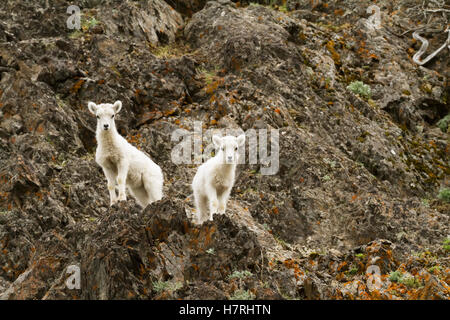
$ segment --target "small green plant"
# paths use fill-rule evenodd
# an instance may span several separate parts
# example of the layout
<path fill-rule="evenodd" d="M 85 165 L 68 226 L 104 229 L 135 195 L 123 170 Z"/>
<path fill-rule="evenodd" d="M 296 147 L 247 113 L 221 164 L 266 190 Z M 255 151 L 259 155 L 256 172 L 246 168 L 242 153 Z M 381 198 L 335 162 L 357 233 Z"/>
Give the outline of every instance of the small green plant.
<path fill-rule="evenodd" d="M 153 288 L 153 292 L 154 291 L 159 294 L 160 293 L 165 291 L 169 291 L 171 292 L 175 291 L 179 289 L 183 286 L 181 282 L 177 282 L 163 281 L 157 280 L 159 281 L 154 281 L 152 284 Z"/>
<path fill-rule="evenodd" d="M 81 19 L 81 28 L 80 30 L 76 30 L 69 35 L 69 38 L 73 39 L 80 38 L 83 34 L 83 32 L 87 32 L 88 31 L 92 28 L 99 24 L 99 21 L 94 17 L 89 18 L 91 19 Z"/>
<path fill-rule="evenodd" d="M 437 126 L 441 129 L 442 132 L 447 132 L 449 127 L 450 121 L 450 114 L 449 114 L 437 122 Z"/>
<path fill-rule="evenodd" d="M 389 280 L 393 282 L 400 282 L 401 278 L 402 280 L 403 274 L 401 271 L 397 270 L 398 271 L 391 272 L 389 276 Z"/>
<path fill-rule="evenodd" d="M 351 91 L 355 94 L 357 94 L 362 97 L 368 99 L 371 97 L 371 90 L 369 86 L 365 84 L 361 81 L 354 81 L 347 86 L 347 89 Z"/>
<path fill-rule="evenodd" d="M 357 257 L 361 259 L 364 259 L 365 258 L 365 254 L 361 253 L 359 253 L 355 255 Z"/>
<path fill-rule="evenodd" d="M 243 270 L 245 271 L 235 271 L 231 274 L 228 276 L 228 280 L 235 279 L 243 279 L 249 277 L 250 277 L 254 274 L 253 273 L 247 270 Z"/>
<path fill-rule="evenodd" d="M 353 267 L 345 273 L 347 273 L 347 275 L 356 275 L 358 271 L 358 268 L 354 266 Z"/>
<path fill-rule="evenodd" d="M 255 295 L 251 292 L 248 290 L 239 289 L 235 291 L 234 292 L 232 296 L 231 296 L 229 300 L 253 300 L 255 299 Z"/>
<path fill-rule="evenodd" d="M 439 191 L 438 198 L 439 199 L 445 202 L 449 203 L 450 201 L 450 188 L 444 188 Z"/>
<path fill-rule="evenodd" d="M 446 238 L 443 242 L 443 249 L 447 251 L 450 251 L 450 238 Z"/>
<path fill-rule="evenodd" d="M 398 271 L 392 272 L 390 273 L 389 280 L 393 282 L 401 283 L 410 288 L 417 288 L 421 286 L 423 286 L 422 285 L 421 281 L 413 276 L 407 274 L 403 274 L 401 271 L 397 270 Z"/>
<path fill-rule="evenodd" d="M 429 199 L 423 198 L 422 200 L 422 204 L 426 207 L 430 207 Z"/>
<path fill-rule="evenodd" d="M 91 17 L 91 19 L 87 20 L 85 20 L 82 26 L 82 29 L 85 30 L 89 30 L 91 28 L 96 26 L 99 22 L 95 17 Z"/>

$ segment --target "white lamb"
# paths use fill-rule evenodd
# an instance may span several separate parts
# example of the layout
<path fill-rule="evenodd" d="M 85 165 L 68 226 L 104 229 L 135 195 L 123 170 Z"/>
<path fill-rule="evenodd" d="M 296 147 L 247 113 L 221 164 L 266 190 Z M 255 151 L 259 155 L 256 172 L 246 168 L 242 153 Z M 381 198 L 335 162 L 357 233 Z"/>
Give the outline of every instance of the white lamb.
<path fill-rule="evenodd" d="M 194 194 L 196 210 L 195 215 L 194 222 L 200 224 L 208 220 L 213 220 L 213 214 L 217 213 L 224 214 L 226 210 L 226 206 L 230 193 L 235 181 L 235 171 L 239 156 L 238 147 L 243 145 L 245 141 L 245 134 L 238 137 L 228 136 L 221 138 L 218 136 L 213 136 L 213 141 L 216 151 L 216 155 L 201 165 L 193 179 L 192 186 Z M 209 208 L 209 216 L 208 213 L 208 206 Z"/>
<path fill-rule="evenodd" d="M 102 168 L 107 179 L 107 185 L 110 196 L 110 206 L 118 202 L 116 201 L 126 201 L 126 186 L 139 205 L 144 208 L 149 204 L 162 198 L 163 176 L 161 168 L 151 160 L 148 156 L 127 142 L 117 131 L 114 118 L 117 113 L 121 110 L 122 106 L 121 101 L 117 101 L 113 104 L 96 104 L 92 102 L 88 102 L 88 108 L 97 118 L 96 140 L 98 144 L 96 152 L 96 161 Z M 118 186 L 118 198 L 116 194 L 116 181 Z"/>

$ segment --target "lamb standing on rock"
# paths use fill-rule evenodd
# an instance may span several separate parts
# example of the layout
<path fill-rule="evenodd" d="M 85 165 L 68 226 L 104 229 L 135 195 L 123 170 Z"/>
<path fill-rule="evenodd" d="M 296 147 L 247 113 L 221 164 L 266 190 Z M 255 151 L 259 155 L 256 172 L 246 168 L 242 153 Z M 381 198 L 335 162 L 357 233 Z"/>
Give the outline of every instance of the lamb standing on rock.
<path fill-rule="evenodd" d="M 115 115 L 121 110 L 122 105 L 121 101 L 117 101 L 113 104 L 101 104 L 97 105 L 92 102 L 88 102 L 88 108 L 97 118 L 96 140 L 98 144 L 96 152 L 96 161 L 102 168 L 107 179 L 107 184 L 110 195 L 110 205 L 114 204 L 118 201 L 126 201 L 126 185 L 138 204 L 144 208 L 149 204 L 162 198 L 163 176 L 161 168 L 156 164 L 145 154 L 130 144 L 117 132 L 114 119 Z M 117 181 L 119 194 L 117 199 L 115 187 Z"/>
<path fill-rule="evenodd" d="M 226 204 L 235 181 L 235 171 L 238 158 L 238 147 L 245 143 L 245 134 L 238 137 L 228 136 L 221 138 L 218 136 L 213 136 L 213 142 L 217 150 L 219 150 L 217 154 L 199 167 L 197 172 L 193 179 L 192 186 L 194 194 L 196 210 L 194 222 L 200 224 L 208 220 L 208 204 L 209 206 L 209 220 L 212 221 L 214 213 L 224 214 L 226 209 Z"/>

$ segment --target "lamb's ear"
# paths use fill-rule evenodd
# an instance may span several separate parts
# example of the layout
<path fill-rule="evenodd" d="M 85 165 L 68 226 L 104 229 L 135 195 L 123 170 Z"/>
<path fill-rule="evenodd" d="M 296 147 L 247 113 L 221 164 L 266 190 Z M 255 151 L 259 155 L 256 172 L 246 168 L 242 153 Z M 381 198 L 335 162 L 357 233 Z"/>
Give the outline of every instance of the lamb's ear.
<path fill-rule="evenodd" d="M 115 113 L 117 113 L 121 110 L 122 106 L 122 102 L 119 100 L 115 102 L 113 106 L 113 109 Z"/>
<path fill-rule="evenodd" d="M 88 108 L 91 113 L 95 115 L 97 110 L 97 105 L 93 102 L 88 102 Z"/>
<path fill-rule="evenodd" d="M 239 146 L 242 146 L 245 142 L 245 134 L 241 134 L 241 135 L 237 137 L 237 141 Z"/>
<path fill-rule="evenodd" d="M 212 140 L 214 144 L 217 148 L 220 148 L 222 143 L 222 140 L 220 136 L 214 135 L 213 134 Z"/>

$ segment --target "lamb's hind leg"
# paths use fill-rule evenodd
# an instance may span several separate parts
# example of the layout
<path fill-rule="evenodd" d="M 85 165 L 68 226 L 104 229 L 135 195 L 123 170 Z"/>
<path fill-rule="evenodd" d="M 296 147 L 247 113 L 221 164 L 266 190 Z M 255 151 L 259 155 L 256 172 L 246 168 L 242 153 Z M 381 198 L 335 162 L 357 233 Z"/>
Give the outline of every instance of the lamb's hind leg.
<path fill-rule="evenodd" d="M 229 198 L 231 192 L 231 188 L 225 190 L 219 195 L 218 196 L 218 203 L 219 201 L 218 212 L 220 214 L 225 214 L 227 202 Z"/>
<path fill-rule="evenodd" d="M 208 195 L 207 195 L 209 202 L 209 220 L 212 221 L 213 219 L 213 215 L 218 212 L 219 203 L 218 200 L 217 196 L 216 189 L 211 186 L 210 186 L 207 188 L 208 192 L 207 190 Z"/>
<path fill-rule="evenodd" d="M 194 215 L 195 218 L 194 221 L 196 224 L 200 224 L 207 220 L 208 216 L 208 201 L 207 197 L 195 191 L 194 192 L 194 198 L 195 202 L 196 212 Z"/>
<path fill-rule="evenodd" d="M 138 204 L 142 207 L 145 208 L 149 202 L 149 198 L 147 193 L 143 186 L 137 187 L 133 187 L 129 186 L 129 190 L 131 194 L 135 199 Z"/>

